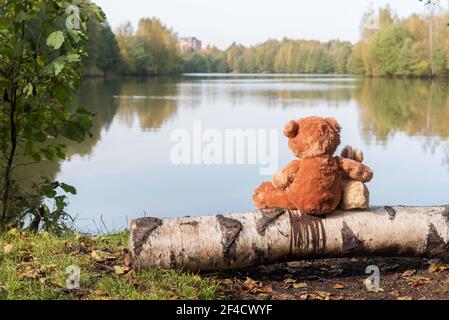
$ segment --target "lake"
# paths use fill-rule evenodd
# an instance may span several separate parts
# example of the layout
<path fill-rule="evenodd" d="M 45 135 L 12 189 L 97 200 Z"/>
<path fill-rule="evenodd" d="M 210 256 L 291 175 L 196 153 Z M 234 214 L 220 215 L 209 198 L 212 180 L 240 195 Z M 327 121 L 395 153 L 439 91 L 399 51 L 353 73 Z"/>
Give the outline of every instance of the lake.
<path fill-rule="evenodd" d="M 260 174 L 260 164 L 206 164 L 202 160 L 197 164 L 175 164 L 171 156 L 175 144 L 171 135 L 175 132 L 193 132 L 198 125 L 217 134 L 239 129 L 257 132 L 278 132 L 276 159 L 280 168 L 294 159 L 287 146 L 287 140 L 281 133 L 287 121 L 310 115 L 336 118 L 342 127 L 342 144 L 337 152 L 347 144 L 364 150 L 366 164 L 374 169 L 374 179 L 368 184 L 372 205 L 432 205 L 449 203 L 449 84 L 445 81 L 367 79 L 344 76 L 282 75 L 185 75 L 176 79 L 93 79 L 82 82 L 75 104 L 89 108 L 96 112 L 92 138 L 81 144 L 71 143 L 68 148 L 68 159 L 60 163 L 45 163 L 40 165 L 39 173 L 75 185 L 79 194 L 70 198 L 69 212 L 77 217 L 76 227 L 82 230 L 95 232 L 117 230 L 126 227 L 132 218 L 143 216 L 173 216 L 196 215 L 253 210 L 252 193 L 259 183 L 271 178 Z"/>

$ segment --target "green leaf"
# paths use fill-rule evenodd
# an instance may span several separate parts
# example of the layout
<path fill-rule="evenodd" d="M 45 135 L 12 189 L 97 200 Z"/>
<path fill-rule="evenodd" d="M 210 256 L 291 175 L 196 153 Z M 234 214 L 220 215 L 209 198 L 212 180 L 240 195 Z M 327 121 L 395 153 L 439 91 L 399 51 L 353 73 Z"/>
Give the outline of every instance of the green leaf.
<path fill-rule="evenodd" d="M 16 15 L 14 19 L 18 22 L 21 23 L 21 22 L 30 20 L 34 17 L 33 16 L 28 14 L 25 12 L 21 10 Z"/>
<path fill-rule="evenodd" d="M 0 80 L 0 88 L 5 88 L 9 87 L 10 82 L 6 80 Z"/>
<path fill-rule="evenodd" d="M 76 196 L 77 192 L 76 188 L 70 185 L 63 183 L 62 182 L 60 186 L 66 193 L 70 193 Z"/>
<path fill-rule="evenodd" d="M 58 196 L 54 198 L 57 210 L 63 210 L 67 205 L 66 201 L 65 203 L 66 197 L 67 196 Z"/>
<path fill-rule="evenodd" d="M 25 98 L 29 98 L 33 93 L 33 85 L 30 83 L 29 83 L 24 87 L 23 92 L 25 94 Z"/>
<path fill-rule="evenodd" d="M 92 120 L 90 115 L 87 115 L 81 114 L 77 117 L 77 121 L 85 130 L 89 130 L 93 125 Z"/>
<path fill-rule="evenodd" d="M 61 31 L 56 31 L 52 33 L 51 33 L 47 39 L 47 46 L 51 47 L 56 50 L 60 49 L 65 40 L 64 33 Z"/>
<path fill-rule="evenodd" d="M 77 43 L 81 40 L 82 32 L 81 32 L 77 30 L 67 30 L 66 32 L 75 43 Z"/>
<path fill-rule="evenodd" d="M 44 132 L 40 131 L 34 133 L 34 138 L 36 141 L 41 143 L 46 141 L 47 140 L 47 136 Z"/>
<path fill-rule="evenodd" d="M 65 160 L 66 156 L 64 152 L 64 151 L 66 147 L 65 145 L 56 145 L 54 146 L 55 148 L 56 154 L 59 159 L 64 160 Z"/>
<path fill-rule="evenodd" d="M 81 58 L 79 54 L 71 54 L 67 55 L 65 60 L 70 63 L 80 62 L 81 60 Z"/>
<path fill-rule="evenodd" d="M 62 56 L 57 58 L 53 61 L 45 68 L 46 72 L 54 75 L 57 76 L 60 74 L 63 69 L 65 65 L 65 57 Z"/>
<path fill-rule="evenodd" d="M 83 107 L 80 107 L 76 109 L 76 111 L 78 114 L 82 114 L 92 116 L 95 114 L 92 111 L 88 109 Z"/>
<path fill-rule="evenodd" d="M 63 128 L 62 133 L 63 136 L 69 139 L 80 143 L 81 142 L 85 139 L 86 132 L 84 128 L 78 123 L 74 121 L 69 121 L 66 126 Z"/>
<path fill-rule="evenodd" d="M 40 162 L 42 160 L 40 155 L 36 153 L 37 154 L 33 154 L 32 157 L 35 162 Z"/>
<path fill-rule="evenodd" d="M 57 192 L 56 192 L 51 184 L 46 184 L 41 187 L 41 193 L 45 196 L 49 198 L 54 198 L 57 194 Z"/>
<path fill-rule="evenodd" d="M 54 160 L 55 150 L 50 147 L 46 149 L 43 149 L 41 150 L 42 152 L 48 160 L 52 161 Z"/>

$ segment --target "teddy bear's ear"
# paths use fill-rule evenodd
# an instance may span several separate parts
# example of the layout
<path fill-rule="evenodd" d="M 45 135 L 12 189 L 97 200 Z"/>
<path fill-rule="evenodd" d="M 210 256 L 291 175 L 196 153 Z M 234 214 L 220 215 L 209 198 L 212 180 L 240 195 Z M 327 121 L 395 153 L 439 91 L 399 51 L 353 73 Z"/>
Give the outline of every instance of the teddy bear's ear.
<path fill-rule="evenodd" d="M 293 138 L 298 134 L 299 126 L 297 121 L 293 120 L 290 120 L 286 125 L 284 129 L 284 135 L 289 138 Z"/>
<path fill-rule="evenodd" d="M 341 130 L 341 127 L 334 118 L 326 118 L 326 120 L 331 127 L 335 132 L 339 134 Z"/>

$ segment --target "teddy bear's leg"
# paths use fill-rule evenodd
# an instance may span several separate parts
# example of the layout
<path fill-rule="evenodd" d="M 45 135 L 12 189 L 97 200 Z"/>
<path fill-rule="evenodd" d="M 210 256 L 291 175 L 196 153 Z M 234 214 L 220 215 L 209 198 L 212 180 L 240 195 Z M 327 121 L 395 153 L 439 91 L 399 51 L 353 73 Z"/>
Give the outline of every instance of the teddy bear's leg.
<path fill-rule="evenodd" d="M 279 190 L 276 190 L 271 182 L 264 182 L 257 188 L 253 196 L 253 201 L 256 207 L 260 209 L 277 208 L 294 209 L 294 206 L 288 201 L 287 192 Z"/>

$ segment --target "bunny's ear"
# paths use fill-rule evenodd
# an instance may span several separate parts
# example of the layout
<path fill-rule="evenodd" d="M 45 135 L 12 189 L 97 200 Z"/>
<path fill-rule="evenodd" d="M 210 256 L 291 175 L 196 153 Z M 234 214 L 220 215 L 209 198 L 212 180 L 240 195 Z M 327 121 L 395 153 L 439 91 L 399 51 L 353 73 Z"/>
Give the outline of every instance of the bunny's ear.
<path fill-rule="evenodd" d="M 289 138 L 293 138 L 298 134 L 299 128 L 298 122 L 294 120 L 290 120 L 286 125 L 284 129 L 284 135 Z"/>
<path fill-rule="evenodd" d="M 335 132 L 339 134 L 341 130 L 341 127 L 334 118 L 326 118 L 326 120 L 331 127 Z"/>

